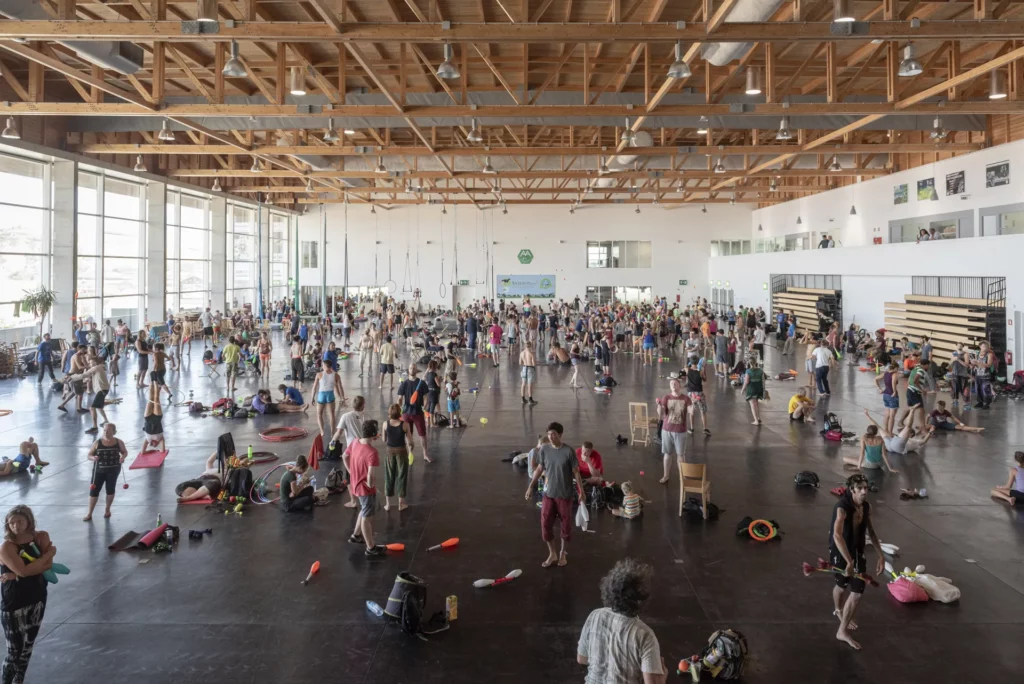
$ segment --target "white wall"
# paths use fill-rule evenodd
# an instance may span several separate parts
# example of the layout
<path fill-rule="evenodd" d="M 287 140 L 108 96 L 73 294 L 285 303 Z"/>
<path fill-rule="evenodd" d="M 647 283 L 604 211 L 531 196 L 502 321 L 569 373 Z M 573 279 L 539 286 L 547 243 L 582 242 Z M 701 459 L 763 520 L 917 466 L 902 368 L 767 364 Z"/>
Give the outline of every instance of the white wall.
<path fill-rule="evenodd" d="M 400 290 L 410 282 L 422 289 L 425 304 L 450 303 L 453 260 L 453 239 L 457 222 L 458 244 L 458 278 L 469 280 L 472 286 L 485 279 L 486 263 L 479 245 L 483 221 L 488 235 L 494 234 L 494 273 L 499 274 L 554 274 L 557 278 L 556 293 L 559 298 L 583 297 L 587 286 L 652 286 L 653 295 L 680 296 L 684 302 L 695 296 L 708 296 L 708 261 L 711 239 L 745 239 L 749 234 L 750 208 L 743 205 L 710 205 L 704 215 L 699 205 L 679 209 L 645 206 L 637 216 L 634 205 L 603 205 L 580 209 L 570 216 L 567 206 L 533 205 L 510 205 L 506 216 L 498 209 L 479 210 L 467 206 L 447 207 L 448 214 L 442 217 L 440 205 L 402 206 L 372 215 L 367 205 L 348 205 L 349 240 L 349 285 L 374 285 L 375 231 L 378 236 L 378 284 L 388 280 L 388 246 L 392 247 L 392 278 L 397 284 L 397 298 L 412 298 Z M 652 240 L 652 269 L 586 269 L 586 242 L 590 240 Z M 327 222 L 327 286 L 344 285 L 344 204 L 324 205 Z M 314 206 L 299 221 L 299 241 L 320 239 L 320 208 Z M 300 269 L 300 286 L 320 286 L 320 269 Z M 440 296 L 441 229 L 444 234 L 444 283 L 448 286 L 445 299 Z M 521 265 L 516 256 L 525 247 L 534 253 L 532 264 Z M 407 235 L 409 239 L 411 279 L 405 277 Z M 475 297 L 487 294 L 487 285 L 475 285 Z M 685 289 L 677 284 L 682 278 L 689 282 Z M 419 271 L 415 264 L 419 246 Z"/>
<path fill-rule="evenodd" d="M 970 210 L 975 213 L 975 236 L 981 233 L 977 209 L 1024 202 L 1024 140 L 986 149 L 886 176 L 753 211 L 751 215 L 751 233 L 754 239 L 779 236 L 810 231 L 833 234 L 847 247 L 871 244 L 874 237 L 881 237 L 884 243 L 889 241 L 888 221 Z M 1010 160 L 1010 184 L 986 189 L 986 165 Z M 966 187 L 963 195 L 946 196 L 946 175 L 965 170 Z M 933 201 L 917 201 L 917 181 L 935 177 L 938 199 Z M 908 203 L 893 205 L 893 187 L 904 183 L 908 185 Z M 856 206 L 857 215 L 850 216 L 851 206 Z"/>

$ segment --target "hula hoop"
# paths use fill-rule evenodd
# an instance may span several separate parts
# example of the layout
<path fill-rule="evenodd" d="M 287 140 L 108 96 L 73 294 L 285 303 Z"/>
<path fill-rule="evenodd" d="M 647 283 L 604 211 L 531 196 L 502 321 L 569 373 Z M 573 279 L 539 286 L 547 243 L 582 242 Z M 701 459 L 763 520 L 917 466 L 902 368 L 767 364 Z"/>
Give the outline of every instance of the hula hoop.
<path fill-rule="evenodd" d="M 308 435 L 307 431 L 303 428 L 299 427 L 279 427 L 269 429 L 259 433 L 261 438 L 265 441 L 276 442 L 281 442 L 304 438 Z"/>
<path fill-rule="evenodd" d="M 279 458 L 275 453 L 266 451 L 253 452 L 253 456 L 250 462 L 253 464 L 259 464 L 268 463 L 276 460 Z"/>
<path fill-rule="evenodd" d="M 249 497 L 252 502 L 258 505 L 270 504 L 278 501 L 280 497 L 279 495 L 270 500 L 265 496 L 264 485 L 266 485 L 267 477 L 277 470 L 295 462 L 277 465 L 270 468 L 256 478 L 249 492 Z"/>
<path fill-rule="evenodd" d="M 12 410 L 6 409 L 0 409 L 0 417 L 6 416 L 12 414 L 13 412 Z"/>
<path fill-rule="evenodd" d="M 751 522 L 748 527 L 748 532 L 753 539 L 759 542 L 765 542 L 777 537 L 777 530 L 770 521 L 759 519 Z M 767 533 L 763 535 L 759 533 L 757 529 L 759 527 L 766 527 L 768 531 Z"/>
<path fill-rule="evenodd" d="M 398 288 L 397 283 L 393 280 L 390 279 L 384 283 L 384 287 L 388 292 L 389 295 L 394 294 Z"/>
<path fill-rule="evenodd" d="M 446 296 L 447 290 L 446 285 L 442 282 L 439 286 L 439 296 L 443 298 Z"/>

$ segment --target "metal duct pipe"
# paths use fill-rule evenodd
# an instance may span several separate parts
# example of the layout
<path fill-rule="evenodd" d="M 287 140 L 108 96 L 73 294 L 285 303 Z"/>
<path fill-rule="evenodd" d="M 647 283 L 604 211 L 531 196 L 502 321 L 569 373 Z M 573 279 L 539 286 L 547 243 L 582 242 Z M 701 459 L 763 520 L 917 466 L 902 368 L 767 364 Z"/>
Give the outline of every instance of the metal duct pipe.
<path fill-rule="evenodd" d="M 637 158 L 635 155 L 621 154 L 607 160 L 610 174 L 619 171 L 629 169 Z M 629 147 L 648 147 L 653 145 L 653 137 L 647 131 L 641 130 L 635 132 L 629 143 Z M 598 188 L 605 188 L 613 186 L 617 183 L 613 177 L 603 176 L 596 179 L 593 185 Z"/>
<path fill-rule="evenodd" d="M 783 0 L 739 0 L 725 18 L 725 23 L 746 22 L 757 23 L 767 21 L 783 3 Z M 750 49 L 752 43 L 710 43 L 703 49 L 703 58 L 715 66 L 723 66 L 737 58 Z"/>

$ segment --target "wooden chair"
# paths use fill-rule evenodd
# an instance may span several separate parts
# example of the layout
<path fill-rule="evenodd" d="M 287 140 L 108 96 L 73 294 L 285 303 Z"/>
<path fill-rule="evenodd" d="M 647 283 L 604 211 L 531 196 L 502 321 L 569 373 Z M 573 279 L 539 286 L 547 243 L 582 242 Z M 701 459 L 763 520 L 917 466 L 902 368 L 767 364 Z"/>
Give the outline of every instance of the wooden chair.
<path fill-rule="evenodd" d="M 702 510 L 704 519 L 707 519 L 707 505 L 710 501 L 710 492 L 711 484 L 707 477 L 706 464 L 698 464 L 680 463 L 680 493 L 679 514 L 680 518 L 683 513 L 683 508 L 687 493 L 697 493 L 701 495 Z"/>
<path fill-rule="evenodd" d="M 650 425 L 648 417 L 648 410 L 647 403 L 641 402 L 629 402 L 629 421 L 632 446 L 640 442 L 644 446 L 648 446 L 650 439 Z"/>

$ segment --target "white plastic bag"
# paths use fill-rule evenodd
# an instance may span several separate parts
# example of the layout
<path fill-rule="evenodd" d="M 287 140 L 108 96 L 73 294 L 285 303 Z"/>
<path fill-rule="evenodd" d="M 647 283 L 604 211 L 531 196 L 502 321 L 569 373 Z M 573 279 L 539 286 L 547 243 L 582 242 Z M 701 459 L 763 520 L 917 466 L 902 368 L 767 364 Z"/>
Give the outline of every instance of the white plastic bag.
<path fill-rule="evenodd" d="M 586 532 L 587 530 L 590 518 L 588 510 L 586 505 L 581 505 L 577 507 L 577 511 L 575 519 L 576 525 Z"/>
<path fill-rule="evenodd" d="M 950 603 L 956 601 L 960 598 L 961 594 L 960 590 L 952 584 L 950 579 L 927 574 L 918 573 L 913 579 L 929 596 L 933 600 L 945 603 Z"/>

